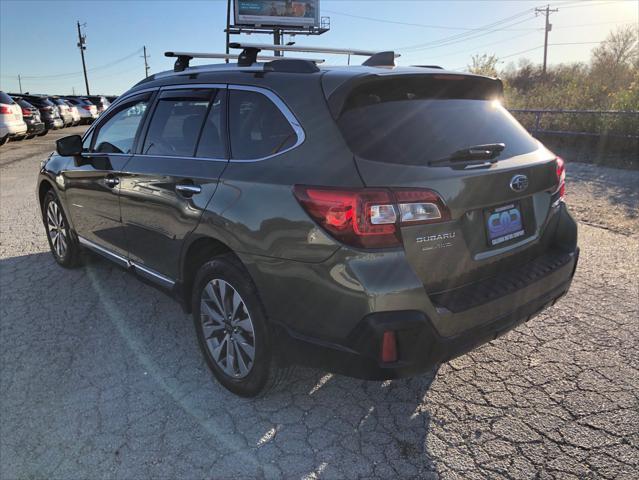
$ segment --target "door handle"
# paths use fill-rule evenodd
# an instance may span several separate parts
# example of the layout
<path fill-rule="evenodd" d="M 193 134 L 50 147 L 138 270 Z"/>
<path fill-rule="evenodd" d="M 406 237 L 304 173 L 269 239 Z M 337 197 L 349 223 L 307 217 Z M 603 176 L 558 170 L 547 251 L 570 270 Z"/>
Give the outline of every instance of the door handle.
<path fill-rule="evenodd" d="M 177 184 L 175 187 L 176 191 L 184 195 L 185 196 L 190 196 L 194 194 L 198 194 L 202 191 L 201 186 L 192 184 Z"/>
<path fill-rule="evenodd" d="M 116 186 L 120 183 L 119 179 L 116 177 L 106 177 L 104 181 L 105 181 L 105 183 L 108 187 L 112 188 Z"/>

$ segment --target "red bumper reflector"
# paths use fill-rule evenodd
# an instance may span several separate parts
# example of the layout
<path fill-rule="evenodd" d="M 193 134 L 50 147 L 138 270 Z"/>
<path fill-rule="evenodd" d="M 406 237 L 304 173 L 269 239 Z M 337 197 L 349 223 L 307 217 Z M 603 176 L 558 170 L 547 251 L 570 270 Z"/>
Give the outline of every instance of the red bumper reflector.
<path fill-rule="evenodd" d="M 387 331 L 383 333 L 382 346 L 382 362 L 386 363 L 397 362 L 397 345 L 396 336 L 394 331 Z"/>

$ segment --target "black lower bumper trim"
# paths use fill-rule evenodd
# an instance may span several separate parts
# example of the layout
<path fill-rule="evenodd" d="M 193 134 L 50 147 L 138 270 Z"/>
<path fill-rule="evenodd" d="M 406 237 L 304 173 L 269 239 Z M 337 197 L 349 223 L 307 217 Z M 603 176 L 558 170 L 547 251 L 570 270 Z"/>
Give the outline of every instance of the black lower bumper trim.
<path fill-rule="evenodd" d="M 324 341 L 298 334 L 279 324 L 275 331 L 276 347 L 285 362 L 303 364 L 332 372 L 369 380 L 383 380 L 412 376 L 428 371 L 440 363 L 450 360 L 498 337 L 533 317 L 554 303 L 567 292 L 572 280 L 572 274 L 566 281 L 541 296 L 486 324 L 469 329 L 458 335 L 451 337 L 440 336 L 424 313 L 417 311 L 401 311 L 372 313 L 361 321 L 343 345 Z M 380 348 L 382 335 L 385 330 L 395 330 L 398 344 L 399 361 L 389 364 L 380 362 Z"/>

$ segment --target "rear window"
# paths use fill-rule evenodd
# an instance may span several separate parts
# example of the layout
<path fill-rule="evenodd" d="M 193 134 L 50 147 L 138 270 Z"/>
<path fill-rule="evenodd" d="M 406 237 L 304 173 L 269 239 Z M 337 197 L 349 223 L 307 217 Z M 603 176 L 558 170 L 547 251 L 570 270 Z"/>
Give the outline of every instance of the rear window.
<path fill-rule="evenodd" d="M 496 88 L 498 82 L 470 77 L 439 75 L 432 78 L 395 79 L 371 82 L 355 89 L 349 94 L 337 122 L 349 146 L 357 156 L 376 161 L 412 165 L 424 165 L 431 161 L 445 158 L 458 150 L 480 144 L 503 143 L 507 145 L 499 158 L 505 158 L 530 152 L 538 148 L 537 143 L 519 123 L 502 107 L 498 99 L 501 89 Z"/>
<path fill-rule="evenodd" d="M 4 104 L 8 104 L 10 105 L 14 103 L 13 99 L 10 96 L 3 92 L 0 92 L 0 103 Z"/>

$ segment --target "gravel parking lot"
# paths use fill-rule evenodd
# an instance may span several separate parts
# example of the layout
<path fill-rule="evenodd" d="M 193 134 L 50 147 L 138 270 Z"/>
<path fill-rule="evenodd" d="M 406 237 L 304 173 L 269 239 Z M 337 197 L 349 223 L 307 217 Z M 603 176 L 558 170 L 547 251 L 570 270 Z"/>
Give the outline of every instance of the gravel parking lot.
<path fill-rule="evenodd" d="M 568 163 L 568 199 L 580 222 L 581 261 L 571 291 L 559 304 L 507 335 L 426 375 L 408 380 L 379 383 L 362 381 L 299 368 L 288 382 L 265 398 L 250 401 L 232 396 L 213 381 L 198 351 L 191 321 L 174 301 L 106 261 L 91 257 L 82 268 L 68 271 L 57 266 L 50 254 L 35 202 L 34 183 L 39 163 L 53 147 L 54 138 L 82 130 L 80 126 L 29 141 L 6 145 L 0 149 L 0 479 L 161 478 L 478 478 L 638 478 L 639 461 L 639 173 Z"/>

